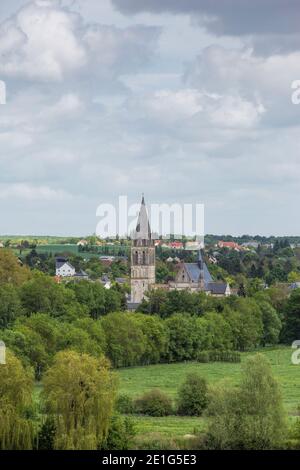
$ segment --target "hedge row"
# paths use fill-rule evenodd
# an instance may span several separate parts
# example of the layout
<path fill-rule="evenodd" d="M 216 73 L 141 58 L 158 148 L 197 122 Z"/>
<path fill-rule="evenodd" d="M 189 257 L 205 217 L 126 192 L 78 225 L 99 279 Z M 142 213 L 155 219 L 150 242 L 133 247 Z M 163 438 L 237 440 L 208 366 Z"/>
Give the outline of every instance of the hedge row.
<path fill-rule="evenodd" d="M 208 350 L 206 351 L 199 351 L 197 355 L 197 361 L 202 363 L 217 362 L 224 362 L 237 363 L 241 362 L 241 355 L 239 352 L 235 351 L 212 350 Z"/>

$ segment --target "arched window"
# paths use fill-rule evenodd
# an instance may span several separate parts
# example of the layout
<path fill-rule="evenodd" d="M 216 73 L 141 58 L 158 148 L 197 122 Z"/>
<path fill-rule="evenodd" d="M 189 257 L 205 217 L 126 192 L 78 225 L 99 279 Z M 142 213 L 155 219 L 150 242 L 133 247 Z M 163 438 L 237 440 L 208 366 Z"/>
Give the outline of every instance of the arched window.
<path fill-rule="evenodd" d="M 142 264 L 145 265 L 146 265 L 146 253 L 147 252 L 143 251 L 143 259 Z"/>

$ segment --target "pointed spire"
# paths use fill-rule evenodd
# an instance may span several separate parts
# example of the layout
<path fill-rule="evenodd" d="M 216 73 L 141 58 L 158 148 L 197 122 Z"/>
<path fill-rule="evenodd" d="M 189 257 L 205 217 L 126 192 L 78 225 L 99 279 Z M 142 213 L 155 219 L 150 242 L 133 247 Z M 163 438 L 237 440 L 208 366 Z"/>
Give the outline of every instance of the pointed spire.
<path fill-rule="evenodd" d="M 203 260 L 201 250 L 201 249 L 200 247 L 198 254 L 198 265 L 201 270 L 203 269 Z"/>
<path fill-rule="evenodd" d="M 198 265 L 200 272 L 199 278 L 199 282 L 202 283 L 204 282 L 204 264 L 202 256 L 201 248 L 199 248 L 198 257 Z"/>
<path fill-rule="evenodd" d="M 136 229 L 133 235 L 133 238 L 135 241 L 140 240 L 151 242 L 151 231 L 148 216 L 146 207 L 145 202 L 144 195 L 143 193 L 142 198 L 141 205 L 138 217 Z"/>

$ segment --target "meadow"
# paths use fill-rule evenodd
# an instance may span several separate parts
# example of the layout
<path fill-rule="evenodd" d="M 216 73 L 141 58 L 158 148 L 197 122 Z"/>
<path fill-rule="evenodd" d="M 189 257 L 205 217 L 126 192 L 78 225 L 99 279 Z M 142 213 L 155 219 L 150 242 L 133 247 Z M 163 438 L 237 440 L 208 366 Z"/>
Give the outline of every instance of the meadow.
<path fill-rule="evenodd" d="M 238 384 L 241 376 L 241 367 L 246 358 L 254 353 L 242 353 L 242 362 L 237 364 L 225 363 L 199 363 L 193 362 L 151 365 L 142 367 L 135 367 L 119 369 L 118 373 L 120 380 L 119 393 L 128 395 L 135 398 L 147 391 L 156 388 L 163 389 L 175 402 L 178 388 L 188 373 L 198 373 L 207 379 L 208 383 L 212 385 L 223 379 L 227 379 L 230 384 Z M 278 347 L 276 348 L 267 348 L 258 351 L 267 356 L 271 363 L 273 371 L 281 386 L 284 405 L 291 421 L 298 413 L 297 407 L 300 403 L 300 366 L 291 364 L 291 347 Z M 158 433 L 166 437 L 180 437 L 205 428 L 206 422 L 205 418 L 171 416 L 159 418 L 140 416 L 135 416 L 137 433 L 144 436 Z"/>

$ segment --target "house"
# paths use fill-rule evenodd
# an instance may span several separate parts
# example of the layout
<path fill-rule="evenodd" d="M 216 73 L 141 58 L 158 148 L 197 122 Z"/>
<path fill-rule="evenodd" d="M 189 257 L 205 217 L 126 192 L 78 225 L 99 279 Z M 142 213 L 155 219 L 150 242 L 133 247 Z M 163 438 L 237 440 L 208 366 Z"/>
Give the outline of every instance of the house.
<path fill-rule="evenodd" d="M 169 248 L 174 249 L 183 249 L 183 243 L 178 241 L 173 241 L 169 243 Z"/>
<path fill-rule="evenodd" d="M 224 248 L 231 249 L 237 251 L 241 251 L 242 247 L 240 245 L 235 242 L 218 241 L 218 247 L 220 248 Z"/>
<path fill-rule="evenodd" d="M 126 278 L 118 277 L 114 279 L 116 280 L 114 281 L 118 284 L 122 284 L 121 285 L 126 283 Z"/>
<path fill-rule="evenodd" d="M 290 290 L 294 290 L 300 288 L 300 282 L 294 282 L 290 284 L 289 287 Z"/>
<path fill-rule="evenodd" d="M 183 243 L 178 241 L 171 241 L 173 242 L 168 242 L 160 243 L 160 246 L 163 248 L 179 250 L 179 249 L 183 249 Z M 157 244 L 153 245 L 156 246 L 157 246 Z"/>
<path fill-rule="evenodd" d="M 259 245 L 259 243 L 255 241 L 248 241 L 250 242 L 246 242 L 242 243 L 242 247 L 247 248 L 252 248 L 257 249 Z"/>
<path fill-rule="evenodd" d="M 187 289 L 193 292 L 203 291 L 209 295 L 218 296 L 227 296 L 231 294 L 229 284 L 222 282 L 214 282 L 205 262 L 203 261 L 201 251 L 199 251 L 198 261 L 195 263 L 182 263 L 182 264 L 176 276 L 175 280 L 169 283 L 170 291 L 175 289 L 180 290 Z"/>
<path fill-rule="evenodd" d="M 107 275 L 103 275 L 100 281 L 101 283 L 104 287 L 104 288 L 109 289 L 111 288 L 111 282 Z"/>
<path fill-rule="evenodd" d="M 186 250 L 197 251 L 202 248 L 203 248 L 203 242 L 201 241 L 188 241 L 187 243 L 186 241 L 185 248 Z"/>
<path fill-rule="evenodd" d="M 60 257 L 58 258 L 56 258 L 56 276 L 65 277 L 70 277 L 75 276 L 76 272 L 75 268 L 68 262 L 66 258 Z"/>
<path fill-rule="evenodd" d="M 77 246 L 79 246 L 83 247 L 88 245 L 88 241 L 83 239 L 81 240 L 77 243 Z"/>
<path fill-rule="evenodd" d="M 74 278 L 75 276 L 76 280 L 89 280 L 89 276 L 86 272 L 81 269 L 81 270 L 78 271 L 80 272 L 76 272 Z"/>
<path fill-rule="evenodd" d="M 99 259 L 101 263 L 105 266 L 110 266 L 113 262 L 115 259 L 115 257 L 113 256 L 100 256 Z"/>

